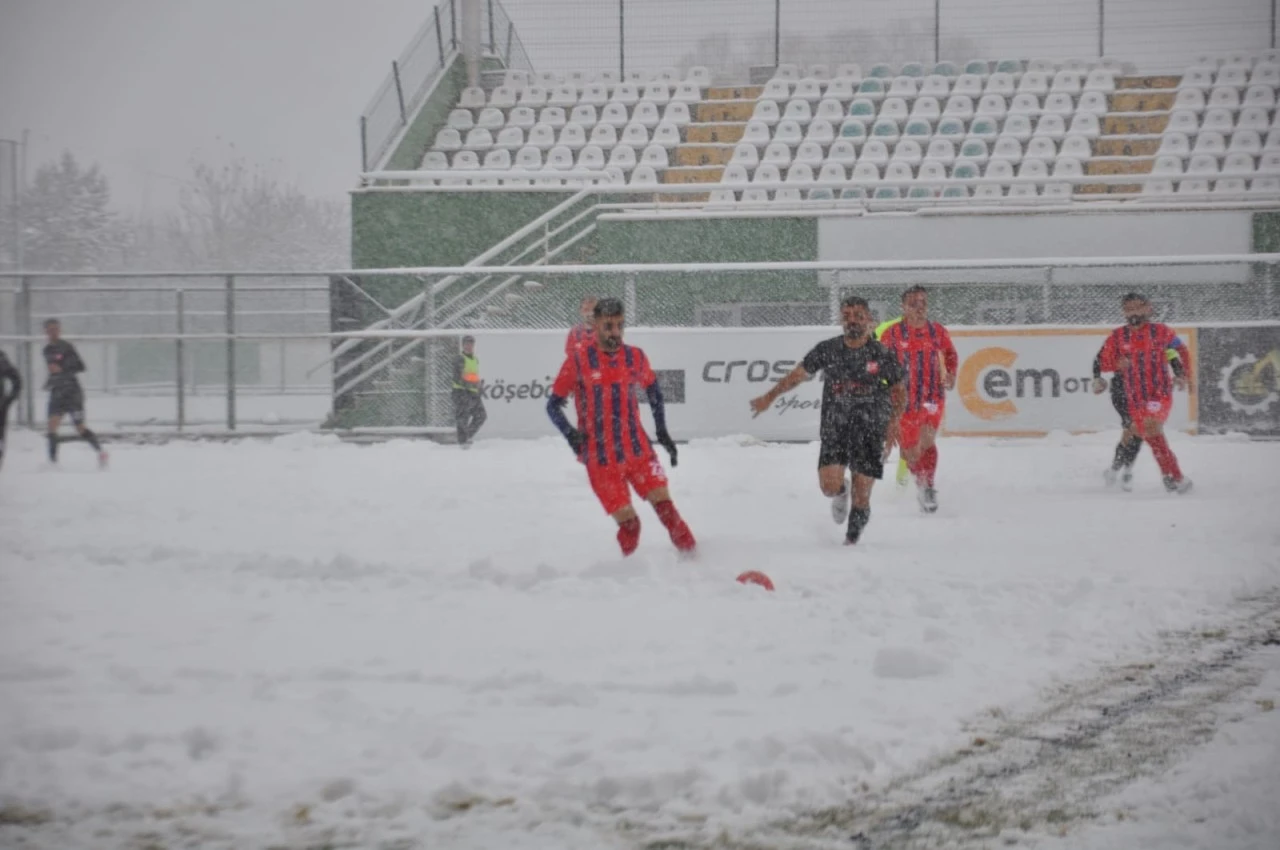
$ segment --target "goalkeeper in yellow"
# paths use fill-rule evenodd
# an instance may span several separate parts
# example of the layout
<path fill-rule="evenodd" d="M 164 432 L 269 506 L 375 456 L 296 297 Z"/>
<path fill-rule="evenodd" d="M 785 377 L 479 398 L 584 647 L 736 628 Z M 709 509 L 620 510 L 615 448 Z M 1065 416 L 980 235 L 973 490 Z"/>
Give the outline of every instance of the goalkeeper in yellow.
<path fill-rule="evenodd" d="M 896 482 L 899 487 L 906 487 L 909 479 L 909 471 L 907 461 L 899 446 L 898 453 L 899 457 L 897 469 Z M 883 334 L 887 331 L 894 325 L 902 322 L 904 317 L 900 316 L 883 322 L 876 327 L 873 337 L 878 341 L 882 339 Z"/>

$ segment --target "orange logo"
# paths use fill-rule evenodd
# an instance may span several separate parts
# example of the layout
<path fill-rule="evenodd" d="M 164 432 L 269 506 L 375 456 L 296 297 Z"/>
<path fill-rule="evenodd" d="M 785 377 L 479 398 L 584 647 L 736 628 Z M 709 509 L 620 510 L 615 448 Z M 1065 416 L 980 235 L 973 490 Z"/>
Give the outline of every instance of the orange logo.
<path fill-rule="evenodd" d="M 957 386 L 962 403 L 973 414 L 982 420 L 994 420 L 1005 419 L 1016 415 L 1017 409 L 1013 401 L 1007 400 L 996 402 L 989 401 L 980 389 L 979 384 L 984 372 L 992 367 L 1002 367 L 1007 370 L 1012 367 L 1017 358 L 1016 352 L 1006 348 L 992 347 L 978 350 L 964 361 L 959 370 L 957 378 Z"/>

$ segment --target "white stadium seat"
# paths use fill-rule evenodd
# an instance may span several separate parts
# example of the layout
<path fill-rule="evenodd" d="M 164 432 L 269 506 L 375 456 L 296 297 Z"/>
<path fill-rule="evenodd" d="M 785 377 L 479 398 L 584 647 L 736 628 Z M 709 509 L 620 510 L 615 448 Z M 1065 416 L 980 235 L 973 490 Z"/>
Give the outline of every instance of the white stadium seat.
<path fill-rule="evenodd" d="M 666 168 L 669 164 L 669 160 L 667 150 L 659 144 L 651 144 L 644 148 L 641 158 L 641 165 L 657 168 Z"/>
<path fill-rule="evenodd" d="M 434 146 L 437 149 L 443 151 L 454 151 L 459 150 L 462 146 L 462 138 L 458 129 L 450 127 L 446 127 L 437 134 Z"/>
<path fill-rule="evenodd" d="M 465 149 L 480 151 L 487 150 L 493 147 L 494 140 L 489 129 L 476 127 L 468 131 L 464 145 Z"/>
<path fill-rule="evenodd" d="M 609 163 L 610 166 L 616 166 L 626 171 L 628 171 L 636 167 L 638 161 L 634 147 L 624 144 L 619 144 L 610 150 Z"/>
<path fill-rule="evenodd" d="M 454 129 L 462 131 L 471 129 L 475 124 L 473 113 L 468 109 L 454 109 L 450 111 L 447 120 L 447 126 Z"/>
<path fill-rule="evenodd" d="M 483 161 L 482 168 L 489 170 L 509 170 L 511 167 L 512 159 L 510 150 L 504 149 L 493 149 L 486 153 Z"/>
<path fill-rule="evenodd" d="M 531 130 L 537 122 L 536 114 L 532 108 L 528 107 L 515 107 L 509 112 L 507 120 L 507 126 L 512 127 L 517 127 L 526 131 Z"/>
<path fill-rule="evenodd" d="M 735 148 L 730 160 L 730 165 L 742 165 L 748 167 L 755 167 L 759 162 L 759 151 L 756 146 L 748 144 L 737 144 Z"/>
<path fill-rule="evenodd" d="M 606 85 L 594 83 L 586 86 L 583 90 L 579 99 L 578 103 L 600 107 L 609 102 L 609 91 Z"/>
<path fill-rule="evenodd" d="M 577 162 L 577 166 L 582 169 L 591 170 L 604 170 L 606 166 L 606 159 L 602 149 L 594 145 L 588 145 L 579 152 Z"/>
<path fill-rule="evenodd" d="M 642 148 L 648 144 L 649 140 L 649 134 L 647 128 L 637 123 L 631 123 L 624 128 L 619 140 L 621 144 L 630 146 L 634 148 Z"/>
<path fill-rule="evenodd" d="M 775 141 L 792 146 L 798 145 L 803 139 L 803 132 L 799 123 L 793 120 L 783 120 L 777 125 L 773 137 Z"/>
<path fill-rule="evenodd" d="M 818 119 L 810 124 L 805 136 L 805 141 L 812 142 L 822 145 L 830 145 L 835 139 L 835 132 L 832 123 L 826 120 Z"/>
<path fill-rule="evenodd" d="M 554 129 L 558 130 L 564 127 L 567 122 L 567 117 L 562 107 L 544 107 L 539 114 L 538 123 L 546 125 Z"/>
<path fill-rule="evenodd" d="M 603 149 L 607 150 L 616 145 L 618 141 L 617 128 L 610 124 L 601 123 L 593 127 L 589 139 L 589 144 L 600 146 Z"/>

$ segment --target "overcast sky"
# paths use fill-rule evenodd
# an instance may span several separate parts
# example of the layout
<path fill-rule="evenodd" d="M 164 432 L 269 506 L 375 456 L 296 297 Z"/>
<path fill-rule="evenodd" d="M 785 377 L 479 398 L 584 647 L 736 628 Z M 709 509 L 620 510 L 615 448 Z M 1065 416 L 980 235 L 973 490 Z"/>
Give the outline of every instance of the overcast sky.
<path fill-rule="evenodd" d="M 429 0 L 0 0 L 0 137 L 18 138 L 24 127 L 31 130 L 30 170 L 67 149 L 104 167 L 119 205 L 130 209 L 167 204 L 192 155 L 217 151 L 219 137 L 234 143 L 254 163 L 278 163 L 279 172 L 313 194 L 339 197 L 353 186 L 359 169 L 358 117 L 389 68 L 435 5 Z M 1162 60 L 1175 66 L 1198 52 L 1267 48 L 1271 42 L 1271 0 L 1107 0 L 1108 54 L 1149 63 Z M 942 0 L 944 31 L 973 37 L 992 55 L 1089 56 L 1096 51 L 1098 0 Z M 774 0 L 626 0 L 629 66 L 673 63 L 702 37 L 720 31 L 742 37 L 772 27 Z M 615 67 L 618 41 L 617 0 L 507 0 L 506 5 L 536 67 Z M 837 27 L 880 27 L 899 17 L 932 20 L 935 0 L 782 0 L 784 30 L 819 34 Z"/>

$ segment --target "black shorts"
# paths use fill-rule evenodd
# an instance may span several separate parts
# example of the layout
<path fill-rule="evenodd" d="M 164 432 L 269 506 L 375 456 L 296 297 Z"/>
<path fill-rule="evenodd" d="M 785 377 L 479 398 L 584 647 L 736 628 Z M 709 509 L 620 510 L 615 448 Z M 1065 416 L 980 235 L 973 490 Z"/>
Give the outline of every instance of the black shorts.
<path fill-rule="evenodd" d="M 54 387 L 50 392 L 48 407 L 48 416 L 69 416 L 75 425 L 83 424 L 85 418 L 83 390 L 77 385 L 72 386 Z"/>
<path fill-rule="evenodd" d="M 859 420 L 846 424 L 829 426 L 821 429 L 818 467 L 835 466 L 848 467 L 856 474 L 879 480 L 883 477 L 883 460 L 887 423 Z"/>

